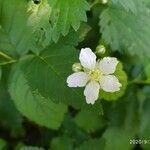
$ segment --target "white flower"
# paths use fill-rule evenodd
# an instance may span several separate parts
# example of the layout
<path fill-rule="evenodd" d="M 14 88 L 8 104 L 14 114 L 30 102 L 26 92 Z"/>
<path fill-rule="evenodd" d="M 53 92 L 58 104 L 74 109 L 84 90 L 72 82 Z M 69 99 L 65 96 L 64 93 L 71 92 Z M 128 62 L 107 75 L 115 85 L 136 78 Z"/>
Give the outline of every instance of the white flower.
<path fill-rule="evenodd" d="M 70 75 L 67 79 L 67 83 L 69 87 L 83 87 L 85 86 L 84 94 L 86 98 L 86 102 L 89 104 L 94 104 L 95 102 L 98 98 L 100 89 L 102 89 L 107 92 L 114 92 L 119 91 L 121 86 L 122 86 L 119 82 L 119 80 L 113 75 L 111 75 L 115 72 L 118 61 L 115 57 L 105 57 L 101 60 L 96 61 L 96 56 L 92 51 L 90 48 L 85 48 L 81 50 L 79 58 L 80 62 L 83 67 L 83 71 L 76 72 Z"/>

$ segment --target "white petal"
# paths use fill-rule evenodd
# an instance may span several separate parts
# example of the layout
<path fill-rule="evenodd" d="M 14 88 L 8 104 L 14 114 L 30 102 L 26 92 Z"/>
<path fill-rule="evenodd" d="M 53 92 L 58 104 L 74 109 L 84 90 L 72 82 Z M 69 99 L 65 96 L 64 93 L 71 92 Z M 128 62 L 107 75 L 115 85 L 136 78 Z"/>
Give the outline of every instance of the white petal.
<path fill-rule="evenodd" d="M 84 87 L 86 84 L 88 80 L 88 75 L 86 73 L 82 72 L 78 72 L 71 74 L 67 79 L 67 83 L 69 87 Z"/>
<path fill-rule="evenodd" d="M 102 73 L 106 75 L 114 73 L 116 69 L 117 63 L 118 65 L 118 60 L 114 57 L 105 57 L 99 62 L 99 66 L 98 66 L 101 71 L 102 71 Z"/>
<path fill-rule="evenodd" d="M 105 75 L 107 76 L 102 76 L 100 81 L 100 85 L 103 90 L 107 92 L 114 92 L 119 91 L 121 86 L 122 86 L 119 82 L 119 80 L 113 75 Z"/>
<path fill-rule="evenodd" d="M 79 59 L 80 61 L 82 66 L 89 69 L 93 69 L 95 67 L 96 63 L 96 56 L 92 51 L 90 48 L 84 48 L 83 50 L 82 48 L 80 54 Z"/>
<path fill-rule="evenodd" d="M 98 99 L 100 87 L 99 83 L 94 81 L 91 81 L 91 82 L 87 84 L 84 91 L 84 95 L 86 96 L 86 101 L 88 104 L 92 103 L 90 104 L 94 104 L 97 99 Z"/>

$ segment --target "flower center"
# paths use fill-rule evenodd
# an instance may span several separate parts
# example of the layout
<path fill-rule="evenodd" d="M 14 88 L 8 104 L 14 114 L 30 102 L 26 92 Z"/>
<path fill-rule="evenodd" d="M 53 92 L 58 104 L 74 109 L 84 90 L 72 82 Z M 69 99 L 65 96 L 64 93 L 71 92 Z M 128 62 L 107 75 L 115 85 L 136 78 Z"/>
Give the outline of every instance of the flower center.
<path fill-rule="evenodd" d="M 90 79 L 95 81 L 99 81 L 101 76 L 102 76 L 102 74 L 99 69 L 93 69 L 95 70 L 91 70 L 89 73 L 90 77 Z"/>

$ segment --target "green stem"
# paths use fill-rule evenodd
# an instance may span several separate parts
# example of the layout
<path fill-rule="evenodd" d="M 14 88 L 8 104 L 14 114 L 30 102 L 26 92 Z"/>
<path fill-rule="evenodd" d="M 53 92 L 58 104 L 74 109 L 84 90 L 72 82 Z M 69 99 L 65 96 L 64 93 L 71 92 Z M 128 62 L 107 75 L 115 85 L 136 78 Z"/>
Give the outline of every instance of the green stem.
<path fill-rule="evenodd" d="M 0 52 L 0 55 L 6 58 L 7 59 L 12 60 L 12 58 L 8 55 L 2 52 Z"/>
<path fill-rule="evenodd" d="M 5 65 L 17 62 L 17 60 L 11 60 L 6 62 L 0 63 L 0 65 Z"/>
<path fill-rule="evenodd" d="M 150 82 L 149 80 L 131 80 L 133 81 L 129 81 L 128 84 L 148 84 L 149 86 Z"/>
<path fill-rule="evenodd" d="M 12 63 L 14 63 L 18 60 L 13 59 L 13 58 L 6 54 L 1 51 L 0 50 L 0 55 L 9 61 L 0 63 L 0 65 L 4 65 Z"/>

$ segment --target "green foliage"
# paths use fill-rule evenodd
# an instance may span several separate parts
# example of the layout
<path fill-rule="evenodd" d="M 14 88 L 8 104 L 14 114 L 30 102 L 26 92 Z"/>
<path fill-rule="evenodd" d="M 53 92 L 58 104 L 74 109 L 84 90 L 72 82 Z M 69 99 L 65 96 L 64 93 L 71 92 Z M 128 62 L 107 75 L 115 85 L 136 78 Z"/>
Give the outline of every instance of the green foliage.
<path fill-rule="evenodd" d="M 1 51 L 0 54 L 0 65 L 5 65 L 10 63 L 14 63 L 16 60 L 8 55 L 6 54 Z"/>
<path fill-rule="evenodd" d="M 47 0 L 43 0 L 39 5 L 34 4 L 34 2 L 33 1 L 29 1 L 27 7 L 28 5 L 27 9 L 28 15 L 27 25 L 32 27 L 34 31 L 39 30 L 41 26 L 42 27 L 44 28 L 48 27 L 50 14 L 51 14 L 51 9 L 52 9 L 50 5 L 48 4 Z"/>
<path fill-rule="evenodd" d="M 30 146 L 23 146 L 25 147 L 21 147 L 20 150 L 43 150 L 45 149 L 41 148 Z"/>
<path fill-rule="evenodd" d="M 105 122 L 102 115 L 101 114 L 97 114 L 93 112 L 89 111 L 82 110 L 75 116 L 74 120 L 77 125 L 81 128 L 87 132 L 93 132 L 104 127 Z M 90 123 L 89 121 L 90 119 Z"/>
<path fill-rule="evenodd" d="M 148 150 L 150 149 L 150 145 L 148 144 L 149 140 L 150 130 L 149 126 L 150 126 L 149 112 L 150 108 L 150 104 L 149 100 L 146 100 L 144 104 L 143 103 L 143 108 L 141 114 L 141 118 L 140 122 L 141 120 L 140 130 L 138 131 L 140 131 L 139 135 L 140 133 L 140 138 L 145 140 L 144 142 L 146 141 L 147 142 L 146 144 L 144 143 L 142 143 L 142 148 L 143 146 L 144 150 Z M 148 87 L 147 87 L 148 89 L 150 88 Z"/>
<path fill-rule="evenodd" d="M 77 1 L 71 0 L 60 0 L 62 1 L 56 0 L 44 0 L 38 5 L 36 5 L 31 2 L 29 2 L 28 8 L 29 12 L 29 16 L 28 23 L 29 26 L 32 26 L 35 31 L 41 32 L 41 34 L 40 35 L 45 37 L 46 41 L 46 42 L 50 42 L 52 40 L 56 42 L 57 42 L 60 37 L 60 35 L 66 36 L 69 32 L 71 27 L 76 31 L 79 29 L 81 21 L 82 22 L 87 22 L 86 11 L 89 10 L 89 6 L 86 0 L 75 0 Z M 40 27 L 45 31 L 40 31 Z"/>
<path fill-rule="evenodd" d="M 104 140 L 98 139 L 92 139 L 90 140 L 89 140 L 83 143 L 83 145 L 82 143 L 80 147 L 75 150 L 92 150 L 90 149 L 95 150 L 104 149 L 105 144 Z"/>
<path fill-rule="evenodd" d="M 144 2 L 150 9 L 150 1 L 148 0 L 144 0 Z"/>
<path fill-rule="evenodd" d="M 145 71 L 144 69 L 147 79 L 147 81 L 150 81 L 150 64 L 149 64 L 145 66 Z"/>
<path fill-rule="evenodd" d="M 124 129 L 113 127 L 111 127 L 107 129 L 104 134 L 103 137 L 105 140 L 105 146 L 104 150 L 110 150 L 114 149 L 119 150 L 127 150 L 132 149 L 133 145 L 130 144 L 130 140 L 132 140 L 134 136 L 133 137 L 132 133 L 129 132 L 124 130 Z"/>
<path fill-rule="evenodd" d="M 16 109 L 14 104 L 10 98 L 5 84 L 3 77 L 1 82 L 0 80 L 0 118 L 1 126 L 6 128 L 7 129 L 11 129 L 11 134 L 15 136 L 15 135 L 20 134 L 20 131 L 22 131 L 22 122 L 23 120 L 21 115 Z"/>
<path fill-rule="evenodd" d="M 36 91 L 36 90 L 43 96 L 50 99 L 54 102 L 59 102 L 59 101 L 72 105 L 77 108 L 81 106 L 83 104 L 84 100 L 83 94 L 81 92 L 83 91 L 78 91 L 74 89 L 67 87 L 66 79 L 69 74 L 71 74 L 71 71 L 72 65 L 78 58 L 78 51 L 76 50 L 72 47 L 68 45 L 64 45 L 60 44 L 53 44 L 43 51 L 38 55 L 32 55 L 24 60 L 22 69 L 24 73 L 28 83 L 30 86 L 32 91 Z M 38 82 L 37 82 L 36 78 L 39 78 Z"/>
<path fill-rule="evenodd" d="M 6 142 L 2 139 L 0 139 L 0 150 L 4 150 L 6 147 Z"/>
<path fill-rule="evenodd" d="M 103 115 L 103 110 L 101 102 L 97 100 L 95 103 L 95 104 L 92 105 L 84 104 L 81 109 L 82 111 L 94 113 L 97 115 Z"/>
<path fill-rule="evenodd" d="M 117 50 L 127 52 L 131 55 L 135 55 L 139 56 L 143 58 L 145 57 L 149 58 L 150 55 L 149 51 L 150 43 L 149 44 L 150 30 L 149 32 L 150 24 L 149 17 L 148 8 L 144 7 L 143 9 L 138 9 L 137 14 L 135 14 L 122 8 L 118 4 L 116 5 L 111 5 L 106 9 L 105 9 L 101 15 L 100 19 L 100 24 L 101 28 L 102 36 L 105 42 L 110 45 L 113 50 Z"/>
<path fill-rule="evenodd" d="M 51 142 L 51 150 L 73 150 L 73 142 L 71 138 L 64 135 L 64 136 L 58 138 L 54 138 Z"/>
<path fill-rule="evenodd" d="M 68 34 L 71 25 L 76 32 L 79 29 L 80 25 L 80 21 L 82 21 L 87 22 L 86 11 L 89 10 L 89 6 L 86 0 L 75 0 L 77 1 L 71 0 L 60 0 L 62 1 L 56 0 L 49 0 L 50 5 L 52 8 L 51 17 L 50 15 L 50 20 L 52 31 L 51 33 L 52 37 L 52 38 L 55 42 L 59 40 L 58 39 L 61 33 L 64 36 Z"/>
<path fill-rule="evenodd" d="M 0 68 L 0 79 L 1 81 L 2 71 L 1 66 Z"/>
<path fill-rule="evenodd" d="M 129 10 L 132 11 L 133 13 L 137 13 L 137 12 L 140 6 L 141 8 L 142 6 L 142 2 L 139 0 L 112 0 L 112 3 L 117 4 L 119 4 L 123 6 L 125 10 L 126 9 L 128 12 Z"/>
<path fill-rule="evenodd" d="M 46 99 L 41 96 L 40 94 L 35 91 L 33 92 L 27 82 L 24 76 L 20 70 L 19 66 L 16 66 L 12 72 L 11 76 L 9 89 L 11 96 L 15 103 L 15 104 L 19 111 L 30 119 L 43 126 L 45 126 L 49 128 L 56 129 L 58 128 L 63 120 L 64 114 L 67 110 L 67 106 L 66 106 L 63 104 L 57 104 L 53 103 L 50 99 Z"/>
<path fill-rule="evenodd" d="M 149 142 L 150 132 L 150 66 L 150 41 L 150 0 L 109 0 L 105 4 L 100 0 L 0 0 L 0 150 L 10 149 L 21 150 L 87 150 L 131 150 L 135 149 L 150 150 L 150 144 L 144 142 Z M 120 91 L 113 93 L 106 92 L 100 89 L 99 99 L 93 105 L 87 104 L 84 94 L 84 88 L 72 88 L 68 87 L 66 82 L 67 78 L 72 72 L 72 65 L 79 61 L 79 54 L 81 49 L 87 47 L 91 48 L 99 57 L 115 57 L 120 61 L 114 74 L 122 85 Z M 99 55 L 96 51 L 99 45 L 103 45 L 104 51 Z M 138 141 L 143 140 L 142 143 L 134 144 L 130 144 L 133 139 Z"/>
<path fill-rule="evenodd" d="M 22 55 L 26 53 L 33 45 L 34 41 L 32 35 L 32 31 L 26 25 L 27 17 L 26 8 L 26 4 L 25 0 L 24 1 L 16 0 L 4 0 L 6 1 L 0 0 L 0 10 L 1 8 L 0 15 L 0 51 L 3 51 L 3 53 L 16 57 L 17 54 Z"/>

